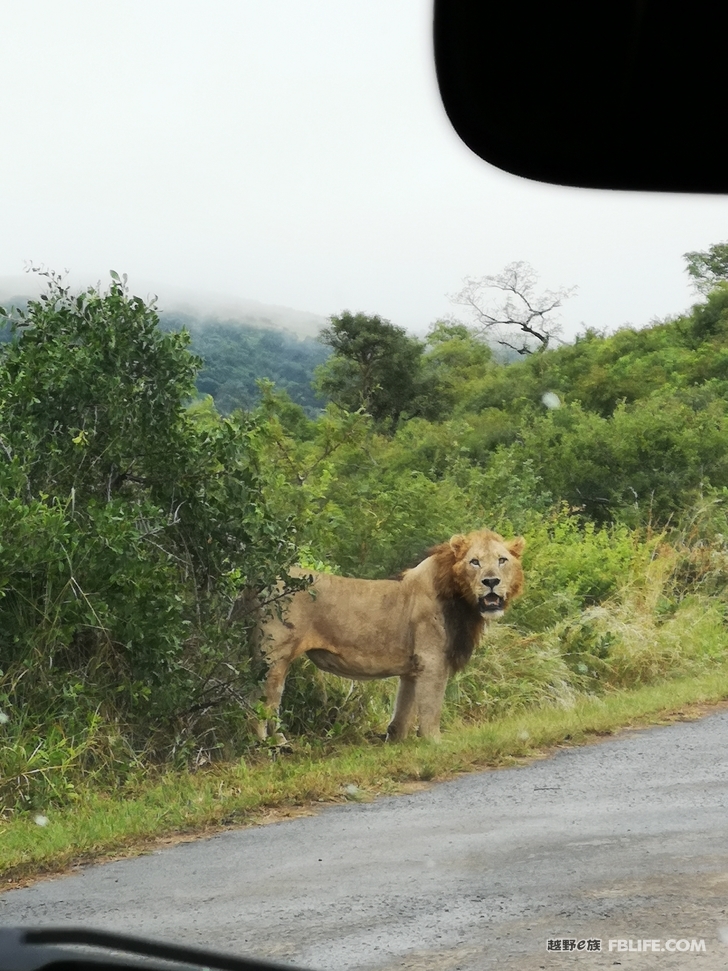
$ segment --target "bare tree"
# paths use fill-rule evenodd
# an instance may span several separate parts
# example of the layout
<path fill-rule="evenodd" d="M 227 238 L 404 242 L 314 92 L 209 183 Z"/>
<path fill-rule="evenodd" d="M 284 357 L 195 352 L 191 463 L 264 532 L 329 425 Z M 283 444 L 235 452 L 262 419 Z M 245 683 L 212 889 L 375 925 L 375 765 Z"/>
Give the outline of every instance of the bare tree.
<path fill-rule="evenodd" d="M 551 341 L 557 339 L 561 329 L 557 310 L 578 289 L 574 287 L 536 293 L 538 274 L 527 262 L 519 261 L 508 264 L 499 274 L 465 279 L 463 289 L 451 297 L 454 303 L 467 307 L 475 319 L 479 331 L 491 340 L 522 355 L 545 350 Z"/>

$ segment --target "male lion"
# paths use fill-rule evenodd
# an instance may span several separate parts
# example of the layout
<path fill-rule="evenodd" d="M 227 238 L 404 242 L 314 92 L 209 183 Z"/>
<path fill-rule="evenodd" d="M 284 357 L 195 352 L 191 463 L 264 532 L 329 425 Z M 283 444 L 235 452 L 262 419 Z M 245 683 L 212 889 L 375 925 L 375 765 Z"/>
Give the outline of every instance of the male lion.
<path fill-rule="evenodd" d="M 293 595 L 281 618 L 272 617 L 263 623 L 260 645 L 268 665 L 265 695 L 268 708 L 277 713 L 290 663 L 305 653 L 319 669 L 358 681 L 398 676 L 400 680 L 393 717 L 387 731 L 387 740 L 403 740 L 416 724 L 422 737 L 438 740 L 441 710 L 448 676 L 466 666 L 486 624 L 502 615 L 508 604 L 523 591 L 523 573 L 520 558 L 526 542 L 521 536 L 509 541 L 493 531 L 483 530 L 452 537 L 450 541 L 434 547 L 419 565 L 390 580 L 363 580 L 301 570 L 291 571 L 296 576 L 312 576 L 311 586 Z M 258 729 L 262 740 L 268 735 L 268 722 L 262 721 Z"/>

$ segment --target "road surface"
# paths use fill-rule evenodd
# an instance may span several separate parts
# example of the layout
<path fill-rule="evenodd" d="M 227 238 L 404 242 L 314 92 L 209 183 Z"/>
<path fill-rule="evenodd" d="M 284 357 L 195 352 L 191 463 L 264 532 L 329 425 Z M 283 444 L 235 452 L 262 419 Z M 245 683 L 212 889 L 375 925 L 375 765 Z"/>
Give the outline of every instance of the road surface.
<path fill-rule="evenodd" d="M 597 744 L 562 751 L 526 766 L 468 775 L 415 794 L 326 808 L 316 815 L 235 831 L 163 849 L 143 857 L 88 867 L 76 875 L 48 880 L 0 895 L 0 922 L 4 925 L 81 924 L 266 957 L 324 971 L 383 969 L 393 971 L 487 971 L 493 969 L 695 968 L 704 971 L 728 968 L 728 898 L 728 712 L 721 711 L 697 721 L 627 732 Z M 704 945 L 705 951 L 623 951 L 609 941 L 655 941 L 662 948 Z M 601 949 L 566 953 L 547 950 L 547 941 L 601 941 Z"/>

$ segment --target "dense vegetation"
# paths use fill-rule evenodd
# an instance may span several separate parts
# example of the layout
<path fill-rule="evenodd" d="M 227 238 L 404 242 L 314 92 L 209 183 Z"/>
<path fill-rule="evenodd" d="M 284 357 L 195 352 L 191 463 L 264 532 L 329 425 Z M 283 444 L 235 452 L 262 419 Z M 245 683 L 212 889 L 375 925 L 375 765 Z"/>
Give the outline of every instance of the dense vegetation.
<path fill-rule="evenodd" d="M 199 422 L 187 407 L 200 363 L 189 351 L 186 333 L 161 333 L 155 311 L 128 293 L 117 276 L 105 295 L 91 289 L 75 297 L 53 278 L 46 293 L 15 318 L 16 336 L 0 357 L 0 612 L 0 709 L 8 719 L 3 729 L 0 790 L 4 805 L 68 795 L 74 779 L 89 773 L 116 782 L 141 759 L 201 760 L 244 730 L 250 690 L 256 679 L 247 642 L 248 618 L 228 622 L 232 602 L 240 588 L 263 590 L 282 574 L 296 554 L 291 516 L 271 514 L 261 491 L 259 428 L 253 416 Z"/>
<path fill-rule="evenodd" d="M 451 533 L 486 526 L 527 535 L 527 594 L 487 637 L 487 646 L 449 686 L 446 719 L 481 719 L 535 705 L 570 705 L 575 698 L 703 670 L 726 657 L 728 422 L 728 286 L 712 261 L 710 287 L 691 312 L 643 330 L 623 329 L 608 337 L 587 330 L 573 345 L 548 345 L 509 364 L 498 363 L 478 328 L 441 320 L 421 342 L 381 319 L 345 313 L 333 318 L 324 339 L 333 353 L 318 369 L 315 385 L 331 399 L 317 412 L 267 381 L 255 408 L 224 417 L 209 397 L 192 400 L 203 363 L 190 352 L 188 334 L 159 330 L 157 315 L 114 277 L 109 291 L 72 295 L 52 278 L 47 293 L 15 317 L 15 337 L 0 350 L 0 743 L 0 796 L 6 809 L 36 808 L 72 798 L 74 784 L 119 785 L 139 768 L 162 763 L 185 765 L 244 755 L 253 741 L 250 726 L 260 671 L 251 658 L 248 615 L 230 623 L 230 607 L 241 590 L 265 591 L 293 560 L 364 577 L 387 576 Z M 303 661 L 288 681 L 282 711 L 289 737 L 365 737 L 385 726 L 392 684 L 355 685 L 322 674 Z M 224 381 L 209 357 L 205 366 L 219 388 Z"/>

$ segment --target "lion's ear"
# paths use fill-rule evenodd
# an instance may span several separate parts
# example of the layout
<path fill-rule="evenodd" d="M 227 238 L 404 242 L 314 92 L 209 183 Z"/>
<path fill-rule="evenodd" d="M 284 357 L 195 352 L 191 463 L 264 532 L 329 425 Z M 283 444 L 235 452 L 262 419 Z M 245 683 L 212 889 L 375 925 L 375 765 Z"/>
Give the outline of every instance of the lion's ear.
<path fill-rule="evenodd" d="M 510 553 L 514 556 L 520 559 L 526 544 L 525 538 L 521 536 L 522 537 L 517 537 L 507 543 L 506 546 Z"/>
<path fill-rule="evenodd" d="M 462 534 L 457 534 L 452 536 L 449 544 L 454 553 L 458 556 L 463 552 L 467 544 L 466 537 Z"/>

